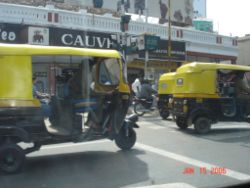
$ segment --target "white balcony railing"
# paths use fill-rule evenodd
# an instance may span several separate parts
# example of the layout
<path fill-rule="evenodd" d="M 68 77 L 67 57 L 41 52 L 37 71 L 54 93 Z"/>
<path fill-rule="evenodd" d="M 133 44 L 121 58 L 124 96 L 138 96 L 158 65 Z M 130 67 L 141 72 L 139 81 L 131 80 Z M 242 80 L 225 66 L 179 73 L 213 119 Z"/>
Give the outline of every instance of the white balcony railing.
<path fill-rule="evenodd" d="M 113 17 L 109 15 L 94 15 L 85 12 L 87 11 L 74 12 L 63 10 L 41 7 L 35 7 L 0 3 L 0 22 L 9 23 L 18 23 L 35 25 L 46 26 L 53 26 L 57 27 L 66 28 L 98 31 L 120 33 L 120 19 Z M 171 35 L 173 40 L 179 40 L 189 42 L 189 46 L 195 44 L 200 44 L 209 46 L 209 52 L 212 45 L 215 47 L 214 50 L 221 48 L 220 53 L 223 53 L 223 49 L 227 53 L 232 55 L 237 56 L 237 46 L 232 45 L 235 38 L 226 36 L 219 36 L 215 33 L 211 33 L 199 31 L 193 29 L 173 26 Z M 131 21 L 129 25 L 129 29 L 128 33 L 138 35 L 146 32 L 154 34 L 166 39 L 168 38 L 168 29 L 166 25 L 153 24 L 135 21 Z M 221 37 L 221 41 L 220 45 L 217 41 L 217 37 Z M 181 31 L 181 35 L 177 34 Z"/>

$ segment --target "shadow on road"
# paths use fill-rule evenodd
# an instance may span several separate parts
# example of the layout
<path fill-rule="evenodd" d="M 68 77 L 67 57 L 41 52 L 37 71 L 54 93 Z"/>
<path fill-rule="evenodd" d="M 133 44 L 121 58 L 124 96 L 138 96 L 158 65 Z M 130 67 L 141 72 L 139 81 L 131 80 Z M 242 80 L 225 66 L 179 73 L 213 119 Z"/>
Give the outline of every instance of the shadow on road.
<path fill-rule="evenodd" d="M 105 188 L 126 186 L 148 180 L 149 178 L 147 164 L 137 157 L 144 154 L 144 152 L 140 150 L 134 149 L 126 152 L 121 151 L 115 152 L 109 152 L 97 151 L 85 152 L 47 156 L 31 157 L 27 159 L 26 167 L 21 174 L 13 175 L 1 175 L 0 177 L 1 187 L 5 188 L 22 187 L 27 187 L 58 188 L 56 187 L 65 188 L 101 187 Z"/>

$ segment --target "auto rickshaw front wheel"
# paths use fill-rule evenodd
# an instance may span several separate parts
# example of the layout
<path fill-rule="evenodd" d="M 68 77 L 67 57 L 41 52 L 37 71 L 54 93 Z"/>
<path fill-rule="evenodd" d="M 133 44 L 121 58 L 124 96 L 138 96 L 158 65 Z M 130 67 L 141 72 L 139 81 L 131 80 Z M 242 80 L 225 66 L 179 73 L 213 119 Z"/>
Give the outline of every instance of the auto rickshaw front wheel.
<path fill-rule="evenodd" d="M 115 139 L 115 142 L 118 147 L 123 150 L 127 150 L 131 149 L 134 145 L 136 141 L 136 133 L 133 128 L 127 128 L 129 129 L 122 128 L 119 133 Z"/>
<path fill-rule="evenodd" d="M 194 127 L 196 132 L 200 134 L 204 134 L 209 132 L 211 128 L 211 120 L 209 118 L 205 117 L 198 117 L 194 122 Z"/>
<path fill-rule="evenodd" d="M 25 159 L 25 153 L 23 149 L 19 146 L 16 144 L 12 143 L 8 143 L 6 144 L 2 144 L 4 145 L 0 146 L 0 170 L 5 173 L 10 174 L 16 173 L 20 171 L 22 169 Z"/>
<path fill-rule="evenodd" d="M 170 113 L 168 109 L 163 109 L 165 108 L 161 109 L 160 108 L 159 113 L 163 120 L 164 119 L 165 120 L 169 117 Z"/>
<path fill-rule="evenodd" d="M 178 117 L 177 115 L 176 119 L 176 123 L 179 128 L 184 130 L 185 129 L 189 126 L 188 125 L 186 118 L 182 117 Z"/>

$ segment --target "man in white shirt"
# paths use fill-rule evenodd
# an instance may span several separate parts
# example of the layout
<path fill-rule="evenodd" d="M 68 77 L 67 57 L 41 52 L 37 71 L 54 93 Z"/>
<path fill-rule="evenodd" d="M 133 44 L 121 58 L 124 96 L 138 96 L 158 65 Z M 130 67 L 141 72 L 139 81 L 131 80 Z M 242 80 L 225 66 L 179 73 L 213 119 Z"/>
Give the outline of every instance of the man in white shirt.
<path fill-rule="evenodd" d="M 132 84 L 132 89 L 136 96 L 138 96 L 139 93 L 141 89 L 141 82 L 142 78 L 136 78 L 134 82 Z"/>

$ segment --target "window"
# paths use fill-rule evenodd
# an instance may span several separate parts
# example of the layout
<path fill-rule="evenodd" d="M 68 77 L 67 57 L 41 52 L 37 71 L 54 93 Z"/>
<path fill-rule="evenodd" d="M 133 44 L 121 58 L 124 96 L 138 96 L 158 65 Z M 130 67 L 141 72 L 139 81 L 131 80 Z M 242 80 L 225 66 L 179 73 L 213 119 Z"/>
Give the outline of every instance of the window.
<path fill-rule="evenodd" d="M 103 59 L 100 65 L 99 79 L 99 83 L 105 85 L 118 85 L 120 80 L 120 67 L 118 61 L 115 59 Z"/>

